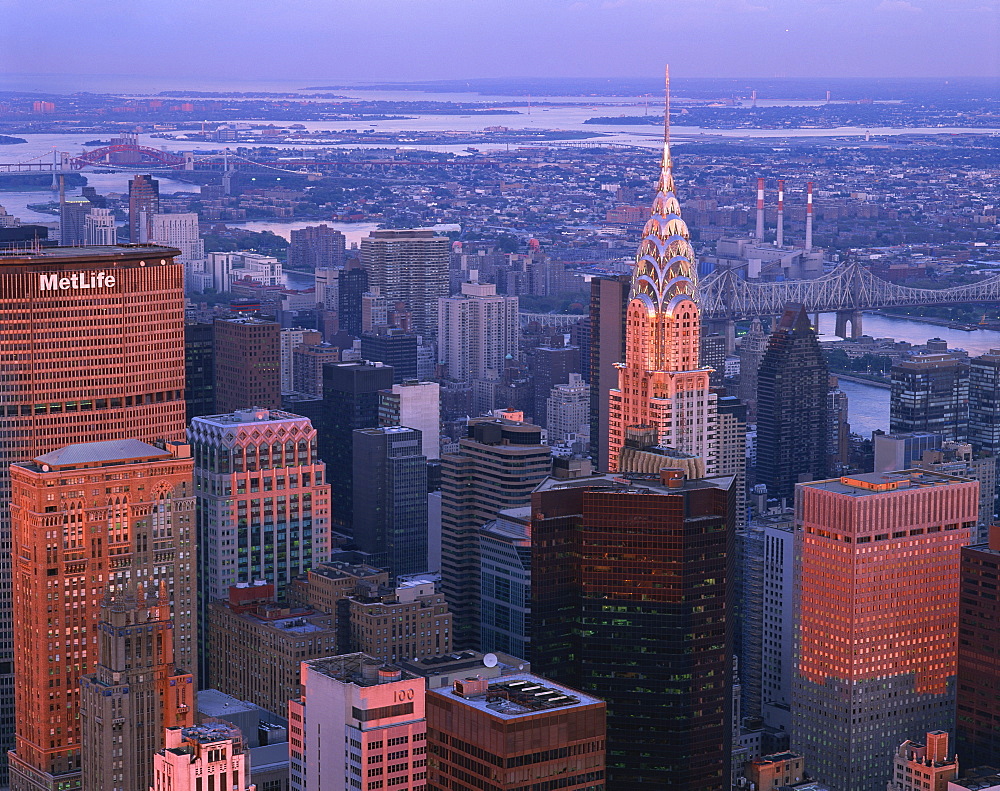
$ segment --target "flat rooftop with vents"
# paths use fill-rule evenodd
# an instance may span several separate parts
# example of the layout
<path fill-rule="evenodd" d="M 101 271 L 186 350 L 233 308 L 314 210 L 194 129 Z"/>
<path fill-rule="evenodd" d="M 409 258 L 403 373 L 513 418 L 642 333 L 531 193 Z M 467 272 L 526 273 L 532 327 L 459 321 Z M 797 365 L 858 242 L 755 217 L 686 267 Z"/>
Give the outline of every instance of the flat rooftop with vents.
<path fill-rule="evenodd" d="M 557 709 L 567 709 L 603 703 L 600 699 L 529 673 L 520 673 L 493 679 L 482 678 L 477 676 L 456 680 L 450 693 L 439 692 L 472 707 L 504 720 L 546 712 Z"/>

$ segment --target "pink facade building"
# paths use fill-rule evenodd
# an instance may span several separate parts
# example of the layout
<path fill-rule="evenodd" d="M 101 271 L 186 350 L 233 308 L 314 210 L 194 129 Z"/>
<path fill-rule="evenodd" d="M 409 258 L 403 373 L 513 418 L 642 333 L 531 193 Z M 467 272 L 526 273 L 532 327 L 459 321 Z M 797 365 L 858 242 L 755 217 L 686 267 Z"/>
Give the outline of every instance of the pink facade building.
<path fill-rule="evenodd" d="M 289 703 L 290 776 L 292 791 L 381 791 L 424 791 L 426 787 L 427 765 L 425 706 L 425 680 L 361 653 L 357 653 L 302 662 L 303 697 Z"/>
<path fill-rule="evenodd" d="M 154 754 L 153 782 L 150 791 L 255 791 L 255 787 L 250 781 L 250 769 L 243 746 L 243 739 L 239 729 L 226 723 L 213 723 L 191 727 L 166 729 L 165 747 Z"/>

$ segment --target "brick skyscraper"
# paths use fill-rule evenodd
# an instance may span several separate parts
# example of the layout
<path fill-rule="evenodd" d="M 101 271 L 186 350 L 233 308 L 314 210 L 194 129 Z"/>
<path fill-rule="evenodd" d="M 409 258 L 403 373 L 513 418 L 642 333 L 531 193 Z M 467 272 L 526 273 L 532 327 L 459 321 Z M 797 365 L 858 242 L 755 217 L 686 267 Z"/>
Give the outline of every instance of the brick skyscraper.
<path fill-rule="evenodd" d="M 960 554 L 978 519 L 978 482 L 926 471 L 867 473 L 799 485 L 796 500 L 798 556 L 797 647 L 792 682 L 792 748 L 803 754 L 810 774 L 834 791 L 882 791 L 890 777 L 888 759 L 903 740 L 934 730 L 949 730 L 954 724 Z"/>
<path fill-rule="evenodd" d="M 184 438 L 185 423 L 184 390 L 185 386 L 183 268 L 173 260 L 178 251 L 167 247 L 102 247 L 53 248 L 0 259 L 0 357 L 5 381 L 0 382 L 0 418 L 6 436 L 0 446 L 0 545 L 10 546 L 8 465 L 29 460 L 68 444 L 130 437 L 147 441 Z M 13 746 L 14 731 L 10 554 L 0 557 L 0 787 L 6 783 L 6 751 Z"/>
<path fill-rule="evenodd" d="M 256 407 L 276 409 L 281 406 L 280 356 L 280 323 L 248 316 L 241 316 L 236 318 L 218 319 L 214 322 L 214 375 L 215 409 L 221 413 Z"/>
<path fill-rule="evenodd" d="M 54 791 L 81 787 L 81 732 L 79 715 L 81 678 L 97 670 L 99 622 L 104 594 L 123 595 L 139 580 L 159 590 L 171 601 L 177 662 L 191 668 L 195 658 L 195 534 L 192 464 L 187 443 L 171 443 L 167 451 L 134 439 L 71 445 L 11 467 L 14 575 L 13 602 L 16 627 L 14 634 L 16 709 L 16 751 L 11 753 L 11 791 Z M 158 747 L 161 730 L 149 747 Z"/>
<path fill-rule="evenodd" d="M 137 175 L 129 181 L 129 240 L 133 243 L 145 243 L 150 241 L 152 233 L 152 226 L 153 216 L 159 212 L 159 182 L 148 175 Z"/>
<path fill-rule="evenodd" d="M 103 603 L 96 644 L 97 672 L 81 679 L 80 708 L 82 787 L 86 789 L 120 789 L 124 791 L 147 791 L 152 784 L 151 745 L 161 745 L 165 728 L 190 726 L 194 724 L 195 692 L 192 674 L 176 667 L 173 644 L 174 626 L 165 590 L 141 587 L 115 595 L 108 595 Z"/>
<path fill-rule="evenodd" d="M 663 156 L 657 191 L 636 257 L 626 318 L 626 358 L 620 366 L 618 387 L 610 392 L 609 411 L 608 464 L 611 471 L 618 471 L 618 454 L 624 443 L 629 426 L 654 426 L 659 443 L 704 459 L 709 473 L 715 471 L 715 443 L 716 395 L 710 391 L 709 379 L 710 369 L 699 367 L 700 323 L 697 284 L 697 265 L 687 226 L 682 218 L 673 177 L 669 138 L 669 85 L 668 81 Z"/>

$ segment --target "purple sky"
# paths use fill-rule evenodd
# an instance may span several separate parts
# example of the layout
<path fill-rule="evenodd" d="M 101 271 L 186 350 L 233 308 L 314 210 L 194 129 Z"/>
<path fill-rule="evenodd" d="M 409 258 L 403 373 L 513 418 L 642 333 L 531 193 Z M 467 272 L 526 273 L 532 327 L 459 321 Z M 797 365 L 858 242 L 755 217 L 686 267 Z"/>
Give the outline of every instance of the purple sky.
<path fill-rule="evenodd" d="M 186 83 L 233 79 L 264 80 L 312 79 L 387 80 L 521 76 L 555 77 L 646 76 L 660 73 L 666 61 L 677 76 L 856 77 L 1000 76 L 1000 0 L 277 0 L 0 0 L 0 71 L 16 74 L 127 74 L 171 78 Z"/>

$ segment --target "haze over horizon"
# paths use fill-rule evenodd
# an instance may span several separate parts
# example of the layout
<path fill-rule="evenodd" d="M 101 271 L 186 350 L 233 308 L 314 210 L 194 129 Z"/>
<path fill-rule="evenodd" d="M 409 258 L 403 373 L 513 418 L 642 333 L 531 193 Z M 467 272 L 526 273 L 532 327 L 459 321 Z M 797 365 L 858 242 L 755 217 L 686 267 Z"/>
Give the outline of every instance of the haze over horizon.
<path fill-rule="evenodd" d="M 1000 0 L 695 0 L 681 5 L 655 0 L 505 0 L 502 10 L 484 0 L 342 0 L 326 5 L 306 0 L 288 0 L 279 7 L 222 0 L 208 2 L 137 0 L 122 14 L 122 6 L 102 0 L 89 4 L 0 0 L 5 28 L 0 63 L 7 87 L 27 75 L 78 75 L 82 84 L 88 77 L 124 75 L 187 85 L 216 81 L 279 81 L 302 80 L 387 81 L 524 77 L 636 77 L 657 75 L 668 60 L 676 77 L 1000 77 Z"/>

